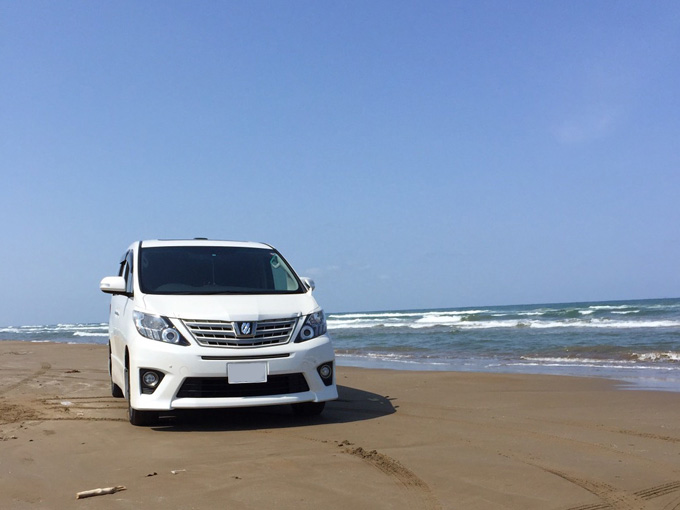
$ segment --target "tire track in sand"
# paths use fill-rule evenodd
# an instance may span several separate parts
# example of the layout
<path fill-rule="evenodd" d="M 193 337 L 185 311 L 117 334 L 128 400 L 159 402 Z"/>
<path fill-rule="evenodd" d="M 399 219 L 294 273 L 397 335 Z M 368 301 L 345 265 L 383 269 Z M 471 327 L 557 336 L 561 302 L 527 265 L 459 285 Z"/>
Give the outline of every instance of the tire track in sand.
<path fill-rule="evenodd" d="M 633 494 L 645 500 L 649 500 L 664 496 L 680 490 L 680 481 L 676 481 L 636 492 Z M 664 505 L 664 510 L 676 510 L 680 509 L 680 494 L 675 496 L 665 507 Z"/>
<path fill-rule="evenodd" d="M 600 499 L 601 503 L 582 505 L 568 508 L 567 510 L 641 510 L 649 507 L 648 501 L 671 494 L 680 490 L 680 482 L 676 481 L 667 483 L 647 489 L 634 492 L 629 492 L 599 481 L 580 477 L 534 463 L 525 461 L 528 464 L 559 477 L 591 493 Z M 672 499 L 663 509 L 676 510 L 680 508 L 680 494 Z"/>
<path fill-rule="evenodd" d="M 0 396 L 3 396 L 3 400 L 0 404 L 0 424 L 6 424 L 20 422 L 26 420 L 38 419 L 39 414 L 36 410 L 19 403 L 10 402 L 4 401 L 4 395 L 22 386 L 34 381 L 46 373 L 51 369 L 51 364 L 46 362 L 41 362 L 41 368 L 33 372 L 29 375 L 13 383 L 6 386 L 0 387 Z"/>
<path fill-rule="evenodd" d="M 535 464 L 530 464 L 547 472 L 555 475 L 571 483 L 580 487 L 598 497 L 602 502 L 598 504 L 575 507 L 570 508 L 569 510 L 598 510 L 602 509 L 625 510 L 640 510 L 644 508 L 641 504 L 640 499 L 634 496 L 605 483 L 582 478 L 560 471 L 543 467 Z"/>
<path fill-rule="evenodd" d="M 426 482 L 396 460 L 375 450 L 368 451 L 346 439 L 342 441 L 332 441 L 306 436 L 295 435 L 297 438 L 319 443 L 335 443 L 338 447 L 342 448 L 341 452 L 358 458 L 380 471 L 404 490 L 409 509 L 442 510 L 442 506 L 434 495 Z"/>
<path fill-rule="evenodd" d="M 126 414 L 128 404 L 120 399 L 108 396 L 69 396 L 47 399 L 42 401 L 43 411 L 45 419 L 52 420 L 72 420 L 95 421 L 127 421 Z"/>
<path fill-rule="evenodd" d="M 406 490 L 407 497 L 409 501 L 408 508 L 421 508 L 425 510 L 441 510 L 441 506 L 426 483 L 414 473 L 405 467 L 396 460 L 375 450 L 368 451 L 361 447 L 351 448 L 345 447 L 343 452 L 359 458 L 375 467 L 388 476 L 393 479 Z M 349 444 L 345 442 L 339 445 L 341 446 Z"/>
<path fill-rule="evenodd" d="M 677 492 L 680 488 L 680 482 L 671 482 L 662 485 L 634 492 L 633 495 L 645 502 Z M 602 503 L 583 505 L 575 507 L 571 507 L 566 510 L 613 510 L 620 508 L 610 503 L 604 502 Z M 663 510 L 676 510 L 680 509 L 680 495 L 676 495 L 665 505 L 663 506 Z M 646 503 L 641 503 L 641 505 L 634 508 L 643 508 L 647 506 Z"/>
<path fill-rule="evenodd" d="M 46 362 L 41 362 L 41 368 L 29 375 L 12 384 L 0 389 L 0 395 L 3 395 L 35 380 L 40 377 L 46 373 L 52 368 L 50 363 Z"/>

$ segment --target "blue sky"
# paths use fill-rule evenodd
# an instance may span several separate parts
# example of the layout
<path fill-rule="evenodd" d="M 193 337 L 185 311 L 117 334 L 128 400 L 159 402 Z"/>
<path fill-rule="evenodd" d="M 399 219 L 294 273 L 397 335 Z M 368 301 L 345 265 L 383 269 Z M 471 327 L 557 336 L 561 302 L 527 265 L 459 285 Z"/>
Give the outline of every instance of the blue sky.
<path fill-rule="evenodd" d="M 677 2 L 577 1 L 573 2 L 431 1 L 36 2 L 31 0 L 0 4 L 0 214 L 2 218 L 0 281 L 0 326 L 106 321 L 109 299 L 98 291 L 99 279 L 116 271 L 119 255 L 136 239 L 196 237 L 266 241 L 278 247 L 300 274 L 315 278 L 317 299 L 330 312 L 665 297 L 680 297 L 680 6 Z"/>

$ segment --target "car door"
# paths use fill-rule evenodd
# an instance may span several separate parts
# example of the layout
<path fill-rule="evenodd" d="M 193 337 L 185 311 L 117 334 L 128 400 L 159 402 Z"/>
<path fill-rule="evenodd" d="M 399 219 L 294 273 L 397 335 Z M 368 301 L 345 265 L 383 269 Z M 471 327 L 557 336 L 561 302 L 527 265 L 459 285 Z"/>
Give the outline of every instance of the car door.
<path fill-rule="evenodd" d="M 134 288 L 133 251 L 129 250 L 124 256 L 121 261 L 118 275 L 123 277 L 126 281 L 126 290 L 125 294 L 116 294 L 112 295 L 109 323 L 110 327 L 112 374 L 114 382 L 120 384 L 124 379 L 125 346 L 127 345 L 127 340 L 126 336 L 130 325 L 126 323 L 131 319 L 131 311 L 133 308 Z"/>

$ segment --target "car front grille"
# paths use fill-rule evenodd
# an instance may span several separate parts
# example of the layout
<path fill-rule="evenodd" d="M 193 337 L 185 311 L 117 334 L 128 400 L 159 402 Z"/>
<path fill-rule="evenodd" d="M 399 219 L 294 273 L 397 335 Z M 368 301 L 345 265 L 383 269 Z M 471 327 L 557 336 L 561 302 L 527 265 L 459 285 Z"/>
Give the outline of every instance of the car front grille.
<path fill-rule="evenodd" d="M 203 378 L 195 377 L 187 378 L 182 385 L 176 398 L 219 398 L 242 397 L 254 397 L 289 394 L 309 391 L 309 387 L 302 373 L 294 373 L 296 374 L 270 375 L 267 382 L 261 383 L 229 384 L 227 377 L 207 377 Z"/>
<path fill-rule="evenodd" d="M 241 322 L 234 322 L 214 320 L 184 319 L 183 322 L 198 343 L 203 346 L 216 347 L 241 348 L 263 347 L 288 343 L 298 318 L 284 318 L 249 322 L 253 332 L 249 335 L 238 334 L 241 330 Z"/>

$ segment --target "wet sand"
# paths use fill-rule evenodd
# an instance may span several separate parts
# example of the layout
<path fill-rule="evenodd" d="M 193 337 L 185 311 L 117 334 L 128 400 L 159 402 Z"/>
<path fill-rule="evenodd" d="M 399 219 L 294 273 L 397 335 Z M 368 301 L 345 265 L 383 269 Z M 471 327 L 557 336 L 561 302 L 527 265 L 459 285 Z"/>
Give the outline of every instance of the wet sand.
<path fill-rule="evenodd" d="M 339 400 L 328 404 L 321 418 L 297 419 L 287 407 L 175 413 L 150 428 L 133 427 L 127 422 L 125 401 L 110 397 L 105 346 L 0 341 L 0 509 L 218 509 L 523 509 L 603 510 L 608 509 L 680 509 L 680 393 L 623 390 L 615 381 L 564 377 L 438 372 L 406 372 L 338 367 Z M 78 491 L 124 485 L 126 490 L 113 494 L 75 500 Z"/>

